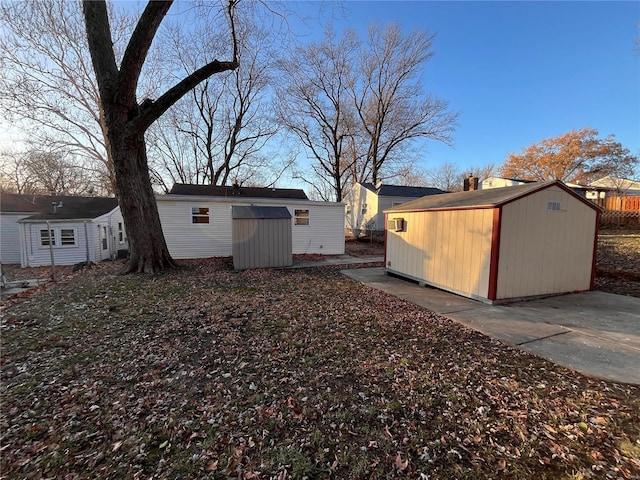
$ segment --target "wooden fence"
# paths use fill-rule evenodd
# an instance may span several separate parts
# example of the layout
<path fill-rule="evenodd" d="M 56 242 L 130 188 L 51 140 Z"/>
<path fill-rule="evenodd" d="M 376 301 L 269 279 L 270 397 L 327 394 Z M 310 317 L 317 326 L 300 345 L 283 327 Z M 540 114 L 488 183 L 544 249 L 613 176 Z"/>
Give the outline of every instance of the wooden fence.
<path fill-rule="evenodd" d="M 594 202 L 604 209 L 601 218 L 601 226 L 640 226 L 640 196 L 608 196 L 602 199 L 593 199 Z"/>

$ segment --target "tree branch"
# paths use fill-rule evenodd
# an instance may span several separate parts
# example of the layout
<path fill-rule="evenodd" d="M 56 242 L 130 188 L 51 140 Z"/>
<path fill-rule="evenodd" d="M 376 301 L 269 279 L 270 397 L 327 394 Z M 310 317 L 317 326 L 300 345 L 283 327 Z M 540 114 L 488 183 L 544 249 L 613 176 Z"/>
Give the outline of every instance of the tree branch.
<path fill-rule="evenodd" d="M 113 44 L 111 35 L 106 3 L 102 1 L 83 0 L 83 12 L 85 19 L 87 37 L 89 49 L 92 53 L 91 57 L 96 76 L 101 97 L 104 98 L 109 98 L 114 91 L 117 84 L 118 71 L 112 44 Z"/>
<path fill-rule="evenodd" d="M 130 105 L 135 97 L 137 86 L 141 71 L 155 35 L 161 23 L 172 4 L 173 0 L 165 1 L 150 1 L 143 12 L 130 39 L 124 54 L 118 78 L 118 89 L 114 100 L 123 104 Z"/>
<path fill-rule="evenodd" d="M 140 114 L 131 121 L 131 127 L 138 131 L 144 131 L 168 109 L 187 93 L 201 82 L 214 74 L 238 68 L 238 61 L 225 62 L 221 62 L 215 60 L 195 71 L 167 91 L 157 101 L 150 101 L 143 104 L 140 109 Z"/>

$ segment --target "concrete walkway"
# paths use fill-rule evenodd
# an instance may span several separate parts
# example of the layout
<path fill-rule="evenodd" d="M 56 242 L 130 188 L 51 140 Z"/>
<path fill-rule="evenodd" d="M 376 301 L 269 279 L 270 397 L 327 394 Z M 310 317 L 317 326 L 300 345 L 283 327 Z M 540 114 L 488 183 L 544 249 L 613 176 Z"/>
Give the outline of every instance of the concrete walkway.
<path fill-rule="evenodd" d="M 600 292 L 584 292 L 504 305 L 490 305 L 430 287 L 421 287 L 413 282 L 386 275 L 383 267 L 343 270 L 342 274 L 442 315 L 488 335 L 588 375 L 619 382 L 640 384 L 640 298 L 617 295 Z"/>

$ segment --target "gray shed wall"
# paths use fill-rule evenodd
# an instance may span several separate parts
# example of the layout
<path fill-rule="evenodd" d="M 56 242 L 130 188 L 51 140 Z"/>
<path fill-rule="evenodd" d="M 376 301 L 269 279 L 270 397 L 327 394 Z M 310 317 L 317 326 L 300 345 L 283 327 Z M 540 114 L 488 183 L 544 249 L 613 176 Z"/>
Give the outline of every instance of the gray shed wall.
<path fill-rule="evenodd" d="M 232 222 L 232 249 L 234 269 L 241 270 L 255 268 L 284 267 L 293 265 L 292 250 L 292 234 L 291 219 L 285 218 L 279 218 L 275 219 L 267 218 L 260 219 L 256 218 L 234 218 Z"/>

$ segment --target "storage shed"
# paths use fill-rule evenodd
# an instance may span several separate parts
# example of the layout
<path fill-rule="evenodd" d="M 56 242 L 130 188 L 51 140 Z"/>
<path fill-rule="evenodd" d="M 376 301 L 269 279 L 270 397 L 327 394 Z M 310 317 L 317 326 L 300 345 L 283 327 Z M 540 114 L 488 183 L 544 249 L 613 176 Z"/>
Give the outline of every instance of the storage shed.
<path fill-rule="evenodd" d="M 532 183 L 511 187 L 455 193 L 424 197 L 385 211 L 386 220 L 385 263 L 388 272 L 488 303 L 499 303 L 532 297 L 588 290 L 592 288 L 595 275 L 597 238 L 600 210 L 595 204 L 574 192 L 559 181 Z"/>
<path fill-rule="evenodd" d="M 239 270 L 254 268 L 284 267 L 293 265 L 291 215 L 285 206 L 232 206 L 232 250 L 234 269 Z"/>

